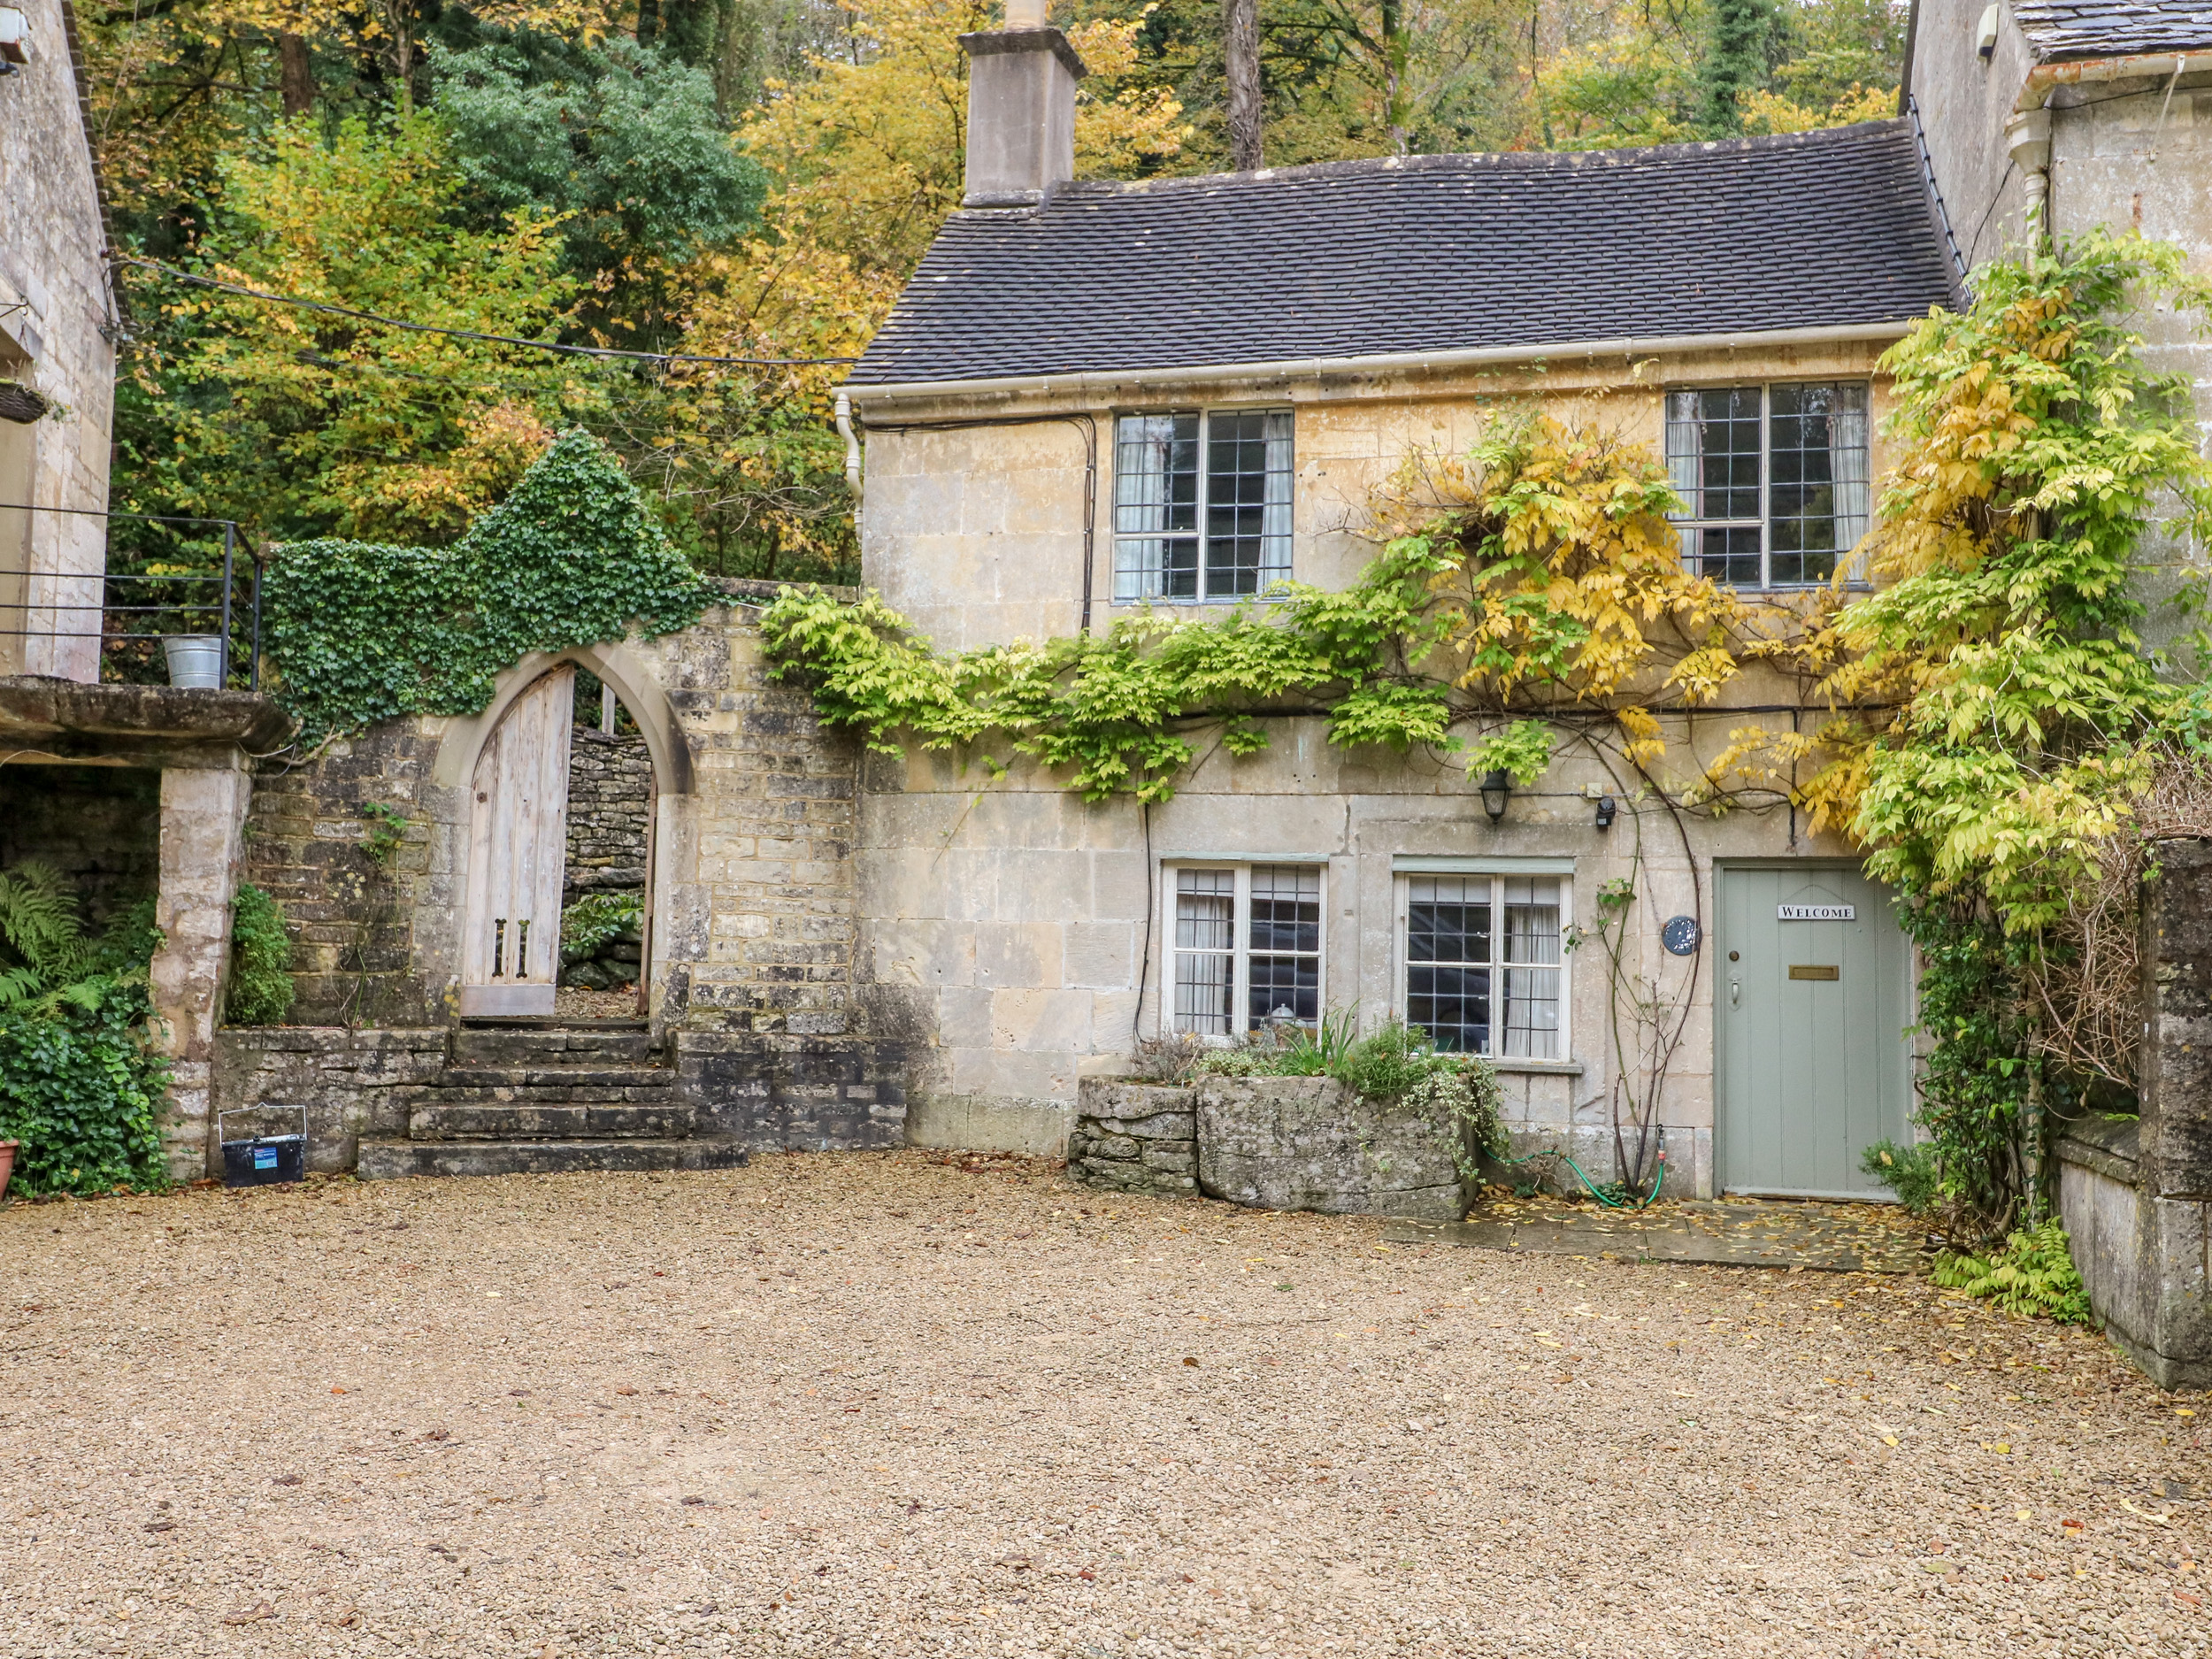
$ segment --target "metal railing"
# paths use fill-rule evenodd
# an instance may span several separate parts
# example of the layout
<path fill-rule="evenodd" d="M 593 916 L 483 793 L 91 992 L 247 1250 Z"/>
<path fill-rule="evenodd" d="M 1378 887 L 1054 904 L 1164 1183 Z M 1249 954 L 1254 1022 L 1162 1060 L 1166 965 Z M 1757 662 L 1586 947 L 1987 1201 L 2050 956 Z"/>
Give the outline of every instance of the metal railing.
<path fill-rule="evenodd" d="M 50 641 L 50 663 L 58 664 L 90 646 L 103 682 L 162 684 L 173 681 L 166 642 L 180 640 L 213 642 L 217 685 L 258 689 L 263 560 L 234 520 L 0 504 L 0 515 L 13 511 L 101 518 L 161 528 L 180 544 L 163 554 L 134 556 L 137 569 L 107 570 L 98 576 L 49 572 L 12 574 L 0 570 L 0 639 Z M 200 526 L 210 534 L 188 536 L 182 526 Z M 28 664 L 35 655 L 27 649 L 15 654 Z M 118 557 L 111 538 L 108 560 Z M 96 603 L 88 590 L 99 583 Z"/>

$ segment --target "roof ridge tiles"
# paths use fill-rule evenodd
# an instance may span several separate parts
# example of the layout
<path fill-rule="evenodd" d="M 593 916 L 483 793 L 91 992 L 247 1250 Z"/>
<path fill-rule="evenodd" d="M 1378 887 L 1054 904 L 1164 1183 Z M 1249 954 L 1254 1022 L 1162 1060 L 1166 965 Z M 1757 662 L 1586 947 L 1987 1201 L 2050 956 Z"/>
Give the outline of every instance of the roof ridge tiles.
<path fill-rule="evenodd" d="M 1578 171 L 1827 148 L 1900 136 L 1910 129 L 1901 117 L 1793 134 L 1762 134 L 1648 146 L 1561 151 L 1455 151 L 1318 162 L 1240 172 L 1164 176 L 1132 180 L 1084 180 L 1056 185 L 1042 205 L 963 211 L 1035 215 L 1059 203 L 1105 197 L 1161 195 L 1337 178 L 1352 179 L 1402 174 L 1451 173 L 1471 176 L 1525 171 Z"/>

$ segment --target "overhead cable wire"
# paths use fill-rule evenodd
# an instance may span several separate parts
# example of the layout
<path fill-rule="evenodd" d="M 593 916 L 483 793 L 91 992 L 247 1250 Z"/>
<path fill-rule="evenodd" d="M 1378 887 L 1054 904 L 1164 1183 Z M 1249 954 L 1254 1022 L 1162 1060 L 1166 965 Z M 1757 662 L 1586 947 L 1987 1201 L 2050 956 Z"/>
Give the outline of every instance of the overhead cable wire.
<path fill-rule="evenodd" d="M 526 348 L 572 356 L 662 364 L 685 363 L 738 366 L 807 366 L 850 365 L 859 360 L 852 357 L 757 357 L 646 351 L 572 345 L 408 321 L 339 304 L 261 290 L 211 278 L 162 263 L 110 250 L 108 257 L 112 263 L 149 270 L 191 285 L 256 300 L 354 319 L 398 330 Z"/>

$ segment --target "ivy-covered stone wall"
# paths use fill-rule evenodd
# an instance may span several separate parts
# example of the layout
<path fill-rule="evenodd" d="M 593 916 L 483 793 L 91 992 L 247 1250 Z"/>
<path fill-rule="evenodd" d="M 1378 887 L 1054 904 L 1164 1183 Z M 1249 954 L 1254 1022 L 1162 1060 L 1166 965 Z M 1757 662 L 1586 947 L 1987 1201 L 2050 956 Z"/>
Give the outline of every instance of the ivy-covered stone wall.
<path fill-rule="evenodd" d="M 657 815 L 653 902 L 654 1022 L 671 1039 L 686 1095 L 712 1126 L 758 1147 L 895 1146 L 905 1139 L 906 1080 L 915 1041 L 897 1001 L 876 1008 L 856 967 L 856 744 L 822 728 L 805 694 L 768 679 L 756 622 L 769 586 L 729 584 L 731 603 L 710 608 L 692 628 L 572 656 L 621 687 L 626 707 L 653 736 L 615 745 L 580 737 L 575 752 L 591 757 L 572 787 L 590 830 L 570 848 L 609 861 L 575 867 L 643 879 L 643 811 Z M 246 876 L 280 899 L 296 938 L 299 1025 L 434 1025 L 447 1023 L 467 879 L 468 786 L 475 757 L 507 703 L 557 658 L 530 658 L 503 677 L 493 707 L 478 718 L 405 717 L 330 746 L 305 765 L 265 767 L 256 789 Z M 377 810 L 397 839 L 376 861 Z"/>

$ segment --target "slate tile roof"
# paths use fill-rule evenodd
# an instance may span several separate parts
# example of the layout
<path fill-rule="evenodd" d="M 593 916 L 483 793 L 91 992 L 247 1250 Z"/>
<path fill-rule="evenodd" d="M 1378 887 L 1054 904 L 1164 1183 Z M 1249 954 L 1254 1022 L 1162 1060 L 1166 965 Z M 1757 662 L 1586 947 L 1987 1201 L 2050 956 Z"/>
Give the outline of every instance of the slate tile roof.
<path fill-rule="evenodd" d="M 2046 61 L 2125 56 L 2212 47 L 2212 4 L 2206 0 L 2012 0 L 2011 12 L 2038 55 Z"/>
<path fill-rule="evenodd" d="M 1127 184 L 1064 185 L 1041 210 L 961 211 L 948 222 L 849 382 L 855 385 L 1023 377 L 1882 323 L 1908 319 L 1949 298 L 1949 270 L 1909 127 L 1893 120 L 1788 136 L 1577 154 L 1447 155 Z"/>

